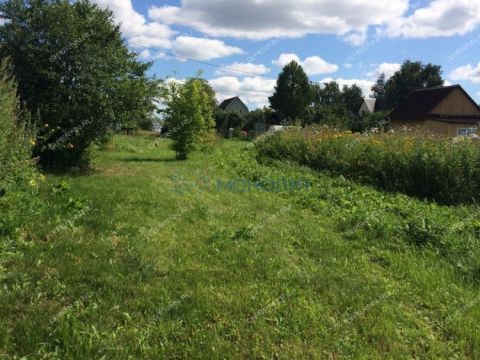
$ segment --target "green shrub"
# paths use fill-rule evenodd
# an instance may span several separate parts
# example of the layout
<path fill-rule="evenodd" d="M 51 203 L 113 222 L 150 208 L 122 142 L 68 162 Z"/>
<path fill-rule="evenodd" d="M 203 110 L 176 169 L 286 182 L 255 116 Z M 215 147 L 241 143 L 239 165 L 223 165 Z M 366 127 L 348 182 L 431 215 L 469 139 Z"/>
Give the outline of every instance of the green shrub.
<path fill-rule="evenodd" d="M 30 159 L 31 148 L 34 144 L 33 135 L 27 128 L 25 118 L 21 113 L 16 93 L 17 91 L 16 85 L 12 78 L 8 76 L 6 69 L 6 61 L 0 65 L 0 181 L 0 236 L 12 236 L 15 230 L 25 223 L 27 219 L 35 214 L 38 200 L 37 199 L 38 185 L 42 178 L 36 171 L 34 165 Z"/>
<path fill-rule="evenodd" d="M 163 91 L 163 100 L 166 106 L 165 112 L 165 124 L 168 129 L 168 135 L 173 141 L 172 147 L 176 154 L 177 160 L 186 160 L 189 153 L 197 148 L 200 144 L 202 139 L 214 126 L 212 94 L 206 90 L 203 79 L 197 78 L 190 78 L 183 84 L 172 82 L 165 84 Z"/>
<path fill-rule="evenodd" d="M 365 184 L 370 184 L 391 191 L 397 191 L 421 198 L 425 198 L 448 204 L 471 202 L 478 199 L 480 188 L 480 144 L 474 140 L 465 138 L 453 140 L 411 131 L 407 132 L 369 133 L 361 135 L 348 132 L 340 132 L 327 128 L 309 128 L 305 130 L 291 130 L 270 136 L 267 141 L 255 143 L 260 156 L 281 160 L 289 160 L 312 167 L 317 170 L 325 170 Z"/>

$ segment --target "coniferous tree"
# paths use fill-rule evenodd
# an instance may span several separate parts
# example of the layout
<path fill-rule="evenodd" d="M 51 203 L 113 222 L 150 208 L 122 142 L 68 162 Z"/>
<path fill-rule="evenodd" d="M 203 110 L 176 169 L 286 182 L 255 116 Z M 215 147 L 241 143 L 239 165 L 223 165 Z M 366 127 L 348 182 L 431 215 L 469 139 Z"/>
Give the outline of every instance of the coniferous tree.
<path fill-rule="evenodd" d="M 275 93 L 269 99 L 272 109 L 279 113 L 281 117 L 287 120 L 292 121 L 299 119 L 303 120 L 306 115 L 308 106 L 312 103 L 313 99 L 311 88 L 308 77 L 301 66 L 297 62 L 293 61 L 284 67 L 278 78 L 275 88 Z"/>

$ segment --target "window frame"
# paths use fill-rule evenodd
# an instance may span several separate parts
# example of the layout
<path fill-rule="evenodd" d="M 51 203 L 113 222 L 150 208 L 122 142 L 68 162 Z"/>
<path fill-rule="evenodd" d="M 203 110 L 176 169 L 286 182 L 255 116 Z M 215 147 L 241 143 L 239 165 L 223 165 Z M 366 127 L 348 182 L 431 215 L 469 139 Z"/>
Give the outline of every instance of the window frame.
<path fill-rule="evenodd" d="M 461 128 L 457 128 L 456 130 L 457 136 L 468 136 L 472 134 L 477 134 L 478 132 L 478 128 L 476 127 L 465 127 Z M 461 133 L 462 132 L 464 133 Z"/>

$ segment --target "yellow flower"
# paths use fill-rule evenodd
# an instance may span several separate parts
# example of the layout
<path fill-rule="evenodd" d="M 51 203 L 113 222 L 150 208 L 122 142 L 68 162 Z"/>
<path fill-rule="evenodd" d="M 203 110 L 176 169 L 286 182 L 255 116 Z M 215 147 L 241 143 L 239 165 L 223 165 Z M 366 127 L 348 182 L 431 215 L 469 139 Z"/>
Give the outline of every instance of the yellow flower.
<path fill-rule="evenodd" d="M 33 139 L 31 139 L 30 142 L 32 145 L 35 145 L 35 140 Z"/>
<path fill-rule="evenodd" d="M 44 123 L 44 127 L 47 128 L 50 126 L 46 123 L 45 125 Z"/>
<path fill-rule="evenodd" d="M 44 175 L 42 174 L 40 174 L 39 179 L 43 182 L 45 182 L 46 179 Z"/>
<path fill-rule="evenodd" d="M 29 185 L 33 187 L 37 186 L 36 185 L 36 183 L 35 179 L 32 179 L 29 181 Z"/>

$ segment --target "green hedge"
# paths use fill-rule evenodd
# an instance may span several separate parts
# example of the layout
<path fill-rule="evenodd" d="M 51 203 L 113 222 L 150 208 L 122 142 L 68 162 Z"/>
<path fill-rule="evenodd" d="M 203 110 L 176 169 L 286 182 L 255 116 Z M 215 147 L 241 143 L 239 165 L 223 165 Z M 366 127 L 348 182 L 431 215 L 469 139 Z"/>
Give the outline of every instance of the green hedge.
<path fill-rule="evenodd" d="M 474 139 L 464 138 L 450 139 L 423 134 L 419 131 L 360 134 L 353 134 L 349 132 L 340 132 L 326 128 L 310 128 L 302 130 L 298 129 L 286 131 L 270 136 L 264 141 L 259 141 L 255 145 L 261 157 L 267 157 L 279 160 L 291 160 L 318 170 L 327 170 L 336 175 L 340 175 L 362 183 L 376 186 L 390 191 L 394 191 L 447 204 L 466 203 L 478 200 L 480 187 L 480 143 Z"/>

